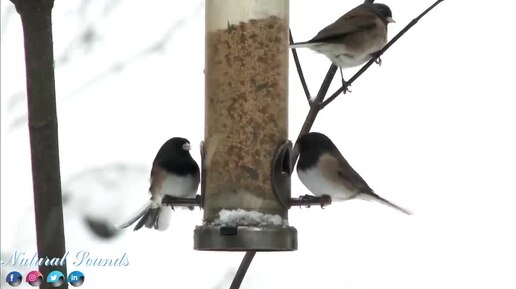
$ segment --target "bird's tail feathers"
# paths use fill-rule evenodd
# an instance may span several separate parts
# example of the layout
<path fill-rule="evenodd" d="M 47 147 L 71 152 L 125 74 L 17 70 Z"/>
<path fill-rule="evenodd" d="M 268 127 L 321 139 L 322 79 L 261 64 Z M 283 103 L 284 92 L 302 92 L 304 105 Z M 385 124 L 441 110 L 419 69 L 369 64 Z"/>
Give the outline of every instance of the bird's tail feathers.
<path fill-rule="evenodd" d="M 362 198 L 368 200 L 375 200 L 380 202 L 391 207 L 400 211 L 408 215 L 412 215 L 412 213 L 411 211 L 399 206 L 380 196 L 375 193 L 371 192 L 370 193 L 364 194 L 362 194 Z"/>
<path fill-rule="evenodd" d="M 317 43 L 307 42 L 297 42 L 299 43 L 294 43 L 289 45 L 289 48 L 293 49 L 309 47 L 314 45 Z"/>
<path fill-rule="evenodd" d="M 148 210 L 152 207 L 154 202 L 152 200 L 148 200 L 150 201 L 146 202 L 144 206 L 143 206 L 138 210 L 125 222 L 117 226 L 119 229 L 123 229 L 128 227 L 138 220 L 139 219 L 145 214 L 146 214 Z"/>
<path fill-rule="evenodd" d="M 153 202 L 148 209 L 143 215 L 139 221 L 134 228 L 134 231 L 138 230 L 144 226 L 148 228 L 153 228 L 162 231 L 166 230 L 168 227 L 170 222 L 170 218 L 172 210 L 165 206 L 162 206 Z"/>
<path fill-rule="evenodd" d="M 144 226 L 148 228 L 152 228 L 156 223 L 159 213 L 159 208 L 156 208 L 150 207 L 143 215 L 135 226 L 133 230 L 135 231 L 138 230 Z"/>
<path fill-rule="evenodd" d="M 162 206 L 156 202 L 151 199 L 143 206 L 130 218 L 125 222 L 117 226 L 120 230 L 128 227 L 134 223 L 139 220 L 133 230 L 138 230 L 144 226 L 148 228 L 154 228 L 161 231 L 167 229 L 170 221 L 171 211 L 166 207 Z"/>

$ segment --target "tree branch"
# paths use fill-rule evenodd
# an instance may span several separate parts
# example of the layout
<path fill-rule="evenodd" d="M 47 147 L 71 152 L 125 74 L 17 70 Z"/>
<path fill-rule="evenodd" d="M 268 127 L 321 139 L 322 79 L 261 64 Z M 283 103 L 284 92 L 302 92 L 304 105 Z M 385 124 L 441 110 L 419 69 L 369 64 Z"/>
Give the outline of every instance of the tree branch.
<path fill-rule="evenodd" d="M 231 285 L 229 289 L 236 289 L 240 288 L 240 286 L 251 263 L 256 253 L 256 251 L 247 251 L 235 275 Z"/>
<path fill-rule="evenodd" d="M 29 129 L 32 167 L 37 245 L 39 258 L 62 258 L 65 253 L 65 245 L 59 157 L 58 140 L 58 126 L 56 109 L 53 48 L 51 14 L 54 0 L 12 0 L 21 17 L 24 35 L 27 89 Z M 66 265 L 52 267 L 52 266 L 39 265 L 39 271 L 46 277 L 52 270 L 59 270 L 67 277 Z M 43 289 L 53 288 L 52 284 L 44 282 L 39 286 Z M 68 283 L 64 282 L 60 288 L 68 288 Z"/>
<path fill-rule="evenodd" d="M 298 138 L 303 135 L 309 132 L 320 110 L 320 105 L 324 99 L 326 95 L 330 85 L 333 79 L 338 68 L 336 65 L 332 64 L 329 69 L 324 79 L 316 98 L 312 101 L 310 105 L 310 109 L 300 132 Z M 298 145 L 296 140 L 291 156 L 291 169 L 293 170 L 295 166 L 296 161 L 299 155 L 299 150 Z"/>

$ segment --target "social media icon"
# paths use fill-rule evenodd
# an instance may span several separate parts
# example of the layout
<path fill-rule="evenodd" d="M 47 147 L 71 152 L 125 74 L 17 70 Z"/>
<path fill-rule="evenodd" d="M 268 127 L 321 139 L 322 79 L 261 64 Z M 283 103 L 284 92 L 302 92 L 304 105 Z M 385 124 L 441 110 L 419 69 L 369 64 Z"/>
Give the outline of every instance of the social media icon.
<path fill-rule="evenodd" d="M 67 280 L 72 286 L 77 287 L 81 286 L 84 282 L 84 278 L 85 278 L 83 273 L 79 271 L 73 271 L 68 275 L 68 279 Z"/>
<path fill-rule="evenodd" d="M 19 286 L 22 282 L 22 276 L 19 272 L 15 271 L 11 271 L 13 272 L 8 273 L 6 279 L 6 281 L 10 286 L 15 287 Z"/>
<path fill-rule="evenodd" d="M 64 275 L 59 271 L 55 270 L 49 273 L 47 277 L 47 283 L 54 287 L 58 287 L 62 285 L 65 281 Z"/>
<path fill-rule="evenodd" d="M 36 287 L 40 285 L 43 281 L 43 277 L 41 273 L 37 271 L 32 271 L 28 273 L 26 277 L 26 282 L 30 284 L 31 286 Z"/>

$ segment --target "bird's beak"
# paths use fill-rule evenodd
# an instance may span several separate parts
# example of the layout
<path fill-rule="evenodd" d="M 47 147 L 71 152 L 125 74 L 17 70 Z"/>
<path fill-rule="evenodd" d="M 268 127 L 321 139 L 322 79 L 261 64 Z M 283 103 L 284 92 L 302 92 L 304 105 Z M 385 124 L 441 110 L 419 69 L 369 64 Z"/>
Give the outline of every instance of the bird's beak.
<path fill-rule="evenodd" d="M 396 23 L 396 21 L 391 17 L 387 17 L 386 19 L 388 23 Z"/>
<path fill-rule="evenodd" d="M 183 148 L 183 150 L 187 151 L 191 150 L 191 145 L 189 143 L 185 143 L 182 148 Z"/>

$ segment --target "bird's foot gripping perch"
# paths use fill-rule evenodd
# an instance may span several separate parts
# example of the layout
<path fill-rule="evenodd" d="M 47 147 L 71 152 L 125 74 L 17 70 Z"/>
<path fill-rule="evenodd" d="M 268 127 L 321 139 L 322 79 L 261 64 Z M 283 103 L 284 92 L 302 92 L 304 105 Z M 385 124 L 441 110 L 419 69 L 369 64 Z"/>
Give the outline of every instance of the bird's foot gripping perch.
<path fill-rule="evenodd" d="M 346 94 L 348 92 L 352 92 L 349 88 L 351 85 L 346 82 L 343 76 L 342 68 L 339 68 L 341 76 L 342 81 L 343 93 L 344 94 Z"/>
<path fill-rule="evenodd" d="M 372 53 L 371 56 L 374 60 L 375 63 L 380 66 L 382 65 L 381 53 L 378 51 L 379 52 Z"/>

